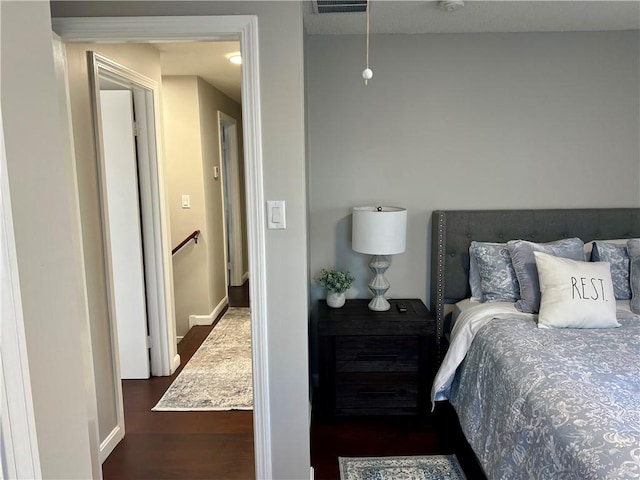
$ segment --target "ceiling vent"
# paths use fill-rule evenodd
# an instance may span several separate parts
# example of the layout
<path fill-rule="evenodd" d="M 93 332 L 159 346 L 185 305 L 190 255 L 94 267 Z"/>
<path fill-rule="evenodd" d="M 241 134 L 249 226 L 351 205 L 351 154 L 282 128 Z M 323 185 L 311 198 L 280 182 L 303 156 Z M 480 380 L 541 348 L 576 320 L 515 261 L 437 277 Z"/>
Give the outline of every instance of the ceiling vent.
<path fill-rule="evenodd" d="M 367 9 L 367 0 L 313 0 L 313 9 L 315 14 L 336 13 L 364 13 Z"/>

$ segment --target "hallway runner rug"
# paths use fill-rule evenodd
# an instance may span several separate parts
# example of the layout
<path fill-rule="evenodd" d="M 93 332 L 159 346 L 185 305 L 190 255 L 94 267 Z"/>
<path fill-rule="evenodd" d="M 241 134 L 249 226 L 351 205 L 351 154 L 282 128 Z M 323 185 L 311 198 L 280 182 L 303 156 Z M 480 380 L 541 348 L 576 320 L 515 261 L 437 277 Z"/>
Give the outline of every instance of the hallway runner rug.
<path fill-rule="evenodd" d="M 251 355 L 251 328 L 249 308 L 230 307 L 197 350 L 152 411 L 212 411 L 235 410 L 251 410 L 253 406 Z"/>
<path fill-rule="evenodd" d="M 340 476 L 341 480 L 465 480 L 466 478 L 455 455 L 435 455 L 431 456 L 363 457 L 339 457 Z"/>

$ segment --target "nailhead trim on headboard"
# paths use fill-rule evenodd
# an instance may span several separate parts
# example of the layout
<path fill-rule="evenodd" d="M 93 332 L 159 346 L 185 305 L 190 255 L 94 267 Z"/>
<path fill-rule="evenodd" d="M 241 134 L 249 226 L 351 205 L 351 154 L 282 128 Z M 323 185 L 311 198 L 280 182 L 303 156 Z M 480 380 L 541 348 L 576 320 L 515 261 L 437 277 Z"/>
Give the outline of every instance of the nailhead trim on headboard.
<path fill-rule="evenodd" d="M 437 327 L 436 331 L 437 345 L 437 356 L 439 362 L 442 359 L 443 355 L 442 350 L 441 340 L 443 336 L 444 316 L 444 258 L 445 252 L 444 248 L 445 242 L 445 215 L 437 215 L 437 229 L 438 233 L 437 250 L 437 269 L 438 273 L 437 278 L 437 289 L 436 300 L 437 304 L 436 315 Z"/>

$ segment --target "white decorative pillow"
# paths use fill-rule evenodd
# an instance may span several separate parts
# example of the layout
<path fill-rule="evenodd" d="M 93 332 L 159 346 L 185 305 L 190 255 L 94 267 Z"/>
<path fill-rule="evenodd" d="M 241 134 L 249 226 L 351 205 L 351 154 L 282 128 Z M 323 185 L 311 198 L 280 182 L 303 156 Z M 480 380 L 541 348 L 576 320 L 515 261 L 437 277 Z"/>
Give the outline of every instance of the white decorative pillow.
<path fill-rule="evenodd" d="M 616 305 L 609 263 L 605 262 L 586 262 L 557 257 L 539 252 L 534 252 L 540 282 L 541 298 L 538 326 L 542 328 L 611 328 L 620 326 L 616 318 Z"/>

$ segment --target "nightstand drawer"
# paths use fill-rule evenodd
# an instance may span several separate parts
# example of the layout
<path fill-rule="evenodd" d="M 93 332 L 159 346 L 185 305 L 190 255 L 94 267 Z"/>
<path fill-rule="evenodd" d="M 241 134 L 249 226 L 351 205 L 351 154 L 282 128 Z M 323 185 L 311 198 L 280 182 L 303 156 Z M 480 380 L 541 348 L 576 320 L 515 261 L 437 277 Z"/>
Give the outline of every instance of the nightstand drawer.
<path fill-rule="evenodd" d="M 397 413 L 409 412 L 416 413 L 418 405 L 418 383 L 415 375 L 399 374 L 337 374 L 336 379 L 336 391 L 335 402 L 336 414 L 380 414 L 394 409 Z"/>
<path fill-rule="evenodd" d="M 417 337 L 413 336 L 342 336 L 335 339 L 335 364 L 336 373 L 357 372 L 400 372 L 413 373 L 418 371 L 419 345 Z"/>

